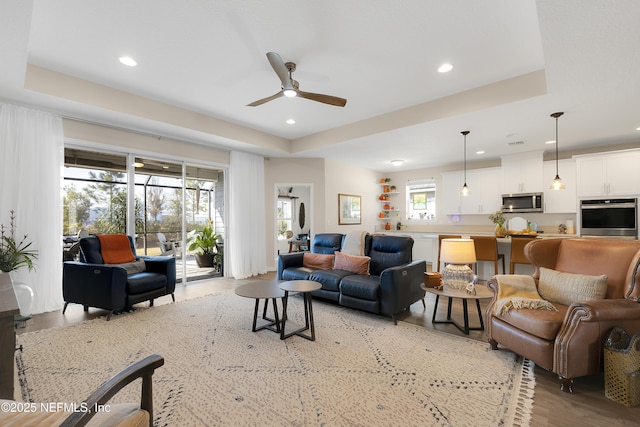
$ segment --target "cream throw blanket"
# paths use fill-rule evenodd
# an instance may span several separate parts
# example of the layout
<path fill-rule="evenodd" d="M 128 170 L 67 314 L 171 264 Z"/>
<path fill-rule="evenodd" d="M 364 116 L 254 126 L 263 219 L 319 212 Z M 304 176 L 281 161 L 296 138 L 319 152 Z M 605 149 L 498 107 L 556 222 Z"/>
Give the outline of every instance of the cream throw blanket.
<path fill-rule="evenodd" d="M 495 277 L 498 282 L 498 293 L 494 307 L 494 313 L 500 316 L 505 315 L 512 309 L 544 309 L 552 311 L 558 311 L 553 304 L 541 298 L 537 290 L 534 280 L 531 276 L 523 275 L 496 275 Z"/>
<path fill-rule="evenodd" d="M 343 246 L 341 252 L 345 254 L 359 256 L 364 256 L 365 237 L 369 234 L 365 231 L 354 231 L 346 234 L 344 240 Z"/>

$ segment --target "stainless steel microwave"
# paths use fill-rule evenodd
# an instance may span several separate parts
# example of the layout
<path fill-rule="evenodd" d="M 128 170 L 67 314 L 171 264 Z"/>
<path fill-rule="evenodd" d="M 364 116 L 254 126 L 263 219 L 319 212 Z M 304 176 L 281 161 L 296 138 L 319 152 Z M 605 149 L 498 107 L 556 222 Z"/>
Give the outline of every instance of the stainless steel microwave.
<path fill-rule="evenodd" d="M 543 212 L 543 193 L 519 193 L 515 194 L 502 194 L 502 210 L 507 213 L 541 212 Z"/>

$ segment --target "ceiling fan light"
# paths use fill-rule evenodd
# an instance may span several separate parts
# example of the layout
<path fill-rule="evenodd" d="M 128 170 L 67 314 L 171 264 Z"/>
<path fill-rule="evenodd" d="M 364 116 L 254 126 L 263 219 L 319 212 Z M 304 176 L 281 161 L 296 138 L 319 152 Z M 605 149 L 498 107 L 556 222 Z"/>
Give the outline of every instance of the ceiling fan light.
<path fill-rule="evenodd" d="M 292 89 L 284 89 L 283 92 L 284 96 L 289 97 L 295 97 L 297 94 L 296 90 Z"/>

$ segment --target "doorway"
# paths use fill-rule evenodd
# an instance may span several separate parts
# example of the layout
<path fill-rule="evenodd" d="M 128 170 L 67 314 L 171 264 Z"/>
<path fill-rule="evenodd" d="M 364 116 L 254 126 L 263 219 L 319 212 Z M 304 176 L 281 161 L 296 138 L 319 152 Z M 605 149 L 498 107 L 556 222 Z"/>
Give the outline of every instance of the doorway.
<path fill-rule="evenodd" d="M 275 184 L 275 210 L 276 254 L 309 250 L 309 243 L 311 239 L 311 233 L 312 215 L 313 211 L 311 203 L 313 192 L 312 184 Z"/>

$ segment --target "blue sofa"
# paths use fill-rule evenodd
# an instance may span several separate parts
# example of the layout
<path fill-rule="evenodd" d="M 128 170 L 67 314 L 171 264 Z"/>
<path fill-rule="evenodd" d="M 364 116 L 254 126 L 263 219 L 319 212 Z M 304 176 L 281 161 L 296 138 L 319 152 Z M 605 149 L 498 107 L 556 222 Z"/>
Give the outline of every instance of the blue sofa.
<path fill-rule="evenodd" d="M 419 300 L 424 303 L 425 292 L 421 287 L 426 269 L 426 262 L 422 260 L 412 261 L 412 249 L 414 242 L 412 238 L 407 236 L 377 235 L 366 235 L 363 254 L 370 257 L 370 275 L 361 275 L 343 270 L 330 269 L 326 270 L 307 267 L 303 265 L 304 253 L 279 254 L 277 278 L 281 280 L 310 280 L 318 282 L 323 286 L 320 290 L 313 292 L 314 296 L 335 302 L 341 305 L 373 313 L 389 315 L 397 325 L 397 315 Z M 311 253 L 332 254 L 336 251 L 340 251 L 343 245 L 344 235 L 335 233 L 315 234 L 311 247 Z"/>
<path fill-rule="evenodd" d="M 69 303 L 82 304 L 86 312 L 90 306 L 109 310 L 107 321 L 113 312 L 129 309 L 132 305 L 149 300 L 152 307 L 155 298 L 170 294 L 175 303 L 174 293 L 176 282 L 176 271 L 175 258 L 159 256 L 137 256 L 135 246 L 132 237 L 127 235 L 132 252 L 138 263 L 134 266 L 119 264 L 105 264 L 100 251 L 100 241 L 95 235 L 80 239 L 80 262 L 70 261 L 64 262 L 63 269 L 63 298 L 65 302 L 63 310 L 63 315 Z"/>

